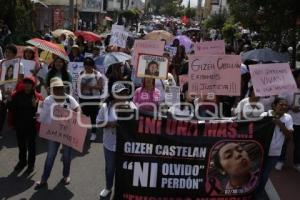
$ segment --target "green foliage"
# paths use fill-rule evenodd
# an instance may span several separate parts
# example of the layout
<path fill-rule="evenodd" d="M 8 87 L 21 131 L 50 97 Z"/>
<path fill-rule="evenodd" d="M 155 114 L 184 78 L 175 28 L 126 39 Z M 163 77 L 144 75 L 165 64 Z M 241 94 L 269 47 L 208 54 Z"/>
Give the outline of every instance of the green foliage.
<path fill-rule="evenodd" d="M 219 13 L 221 14 L 216 14 L 211 16 L 202 23 L 204 23 L 204 27 L 207 29 L 212 29 L 210 28 L 219 29 L 221 30 L 226 20 L 226 13 Z"/>
<path fill-rule="evenodd" d="M 32 14 L 33 10 L 33 3 L 29 0 L 0 0 L 0 5 L 2 5 L 0 15 L 0 19 L 3 19 L 5 22 L 14 33 L 14 31 L 23 32 L 32 32 L 33 30 Z"/>
<path fill-rule="evenodd" d="M 263 39 L 267 41 L 275 41 L 279 42 L 284 35 L 288 33 L 288 30 L 295 28 L 295 23 L 300 11 L 297 5 L 297 0 L 234 0 L 228 0 L 230 12 L 237 22 L 241 22 L 242 26 L 246 27 L 253 31 L 259 31 L 261 34 Z"/>
<path fill-rule="evenodd" d="M 189 7 L 185 8 L 185 12 L 184 10 L 185 16 L 186 16 L 190 18 L 194 18 L 196 15 L 196 10 L 198 9 L 194 8 L 190 8 Z"/>
<path fill-rule="evenodd" d="M 234 21 L 233 17 L 229 17 L 224 24 L 223 28 L 222 29 L 222 34 L 224 38 L 226 41 L 227 42 L 232 42 L 236 35 L 235 36 L 236 32 L 237 26 L 234 22 Z"/>

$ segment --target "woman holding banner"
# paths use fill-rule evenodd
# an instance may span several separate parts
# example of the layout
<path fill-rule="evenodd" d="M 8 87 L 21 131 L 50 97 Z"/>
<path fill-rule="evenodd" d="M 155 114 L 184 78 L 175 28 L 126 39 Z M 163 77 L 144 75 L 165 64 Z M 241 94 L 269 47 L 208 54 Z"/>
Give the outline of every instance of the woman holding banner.
<path fill-rule="evenodd" d="M 47 97 L 43 103 L 41 111 L 39 117 L 40 122 L 50 124 L 54 115 L 53 110 L 53 106 L 58 106 L 77 112 L 80 110 L 79 105 L 73 97 L 65 93 L 63 81 L 60 78 L 56 77 L 51 79 L 50 83 L 51 95 Z M 45 161 L 44 169 L 42 177 L 40 181 L 36 183 L 35 190 L 38 190 L 47 186 L 47 181 L 50 176 L 53 165 L 60 145 L 60 143 L 48 140 L 48 148 L 47 157 Z M 70 176 L 69 178 L 72 155 L 72 151 L 71 147 L 63 145 L 62 150 L 63 148 L 63 177 L 62 182 L 66 185 L 70 183 Z"/>
<path fill-rule="evenodd" d="M 111 190 L 113 186 L 115 170 L 116 168 L 116 147 L 117 121 L 118 120 L 117 109 L 136 109 L 135 105 L 131 102 L 126 102 L 126 97 L 129 91 L 124 85 L 119 83 L 115 83 L 112 87 L 112 95 L 110 95 L 106 101 L 101 107 L 98 114 L 97 119 L 97 124 L 101 127 L 103 127 L 103 140 L 105 163 L 105 167 L 106 187 L 100 193 L 100 197 L 105 198 L 111 194 Z"/>

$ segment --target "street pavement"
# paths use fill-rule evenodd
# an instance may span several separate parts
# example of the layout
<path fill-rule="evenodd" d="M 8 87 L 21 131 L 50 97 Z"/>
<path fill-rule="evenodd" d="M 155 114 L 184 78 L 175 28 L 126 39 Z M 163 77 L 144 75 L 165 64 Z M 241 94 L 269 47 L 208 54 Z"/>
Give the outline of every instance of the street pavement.
<path fill-rule="evenodd" d="M 271 175 L 271 181 L 280 199 L 285 200 L 293 200 L 300 199 L 300 172 L 296 171 L 293 167 L 293 162 L 292 164 L 293 156 L 293 150 L 294 146 L 292 141 L 290 141 L 289 145 L 288 143 L 287 156 L 286 161 L 282 171 L 278 171 L 274 170 L 273 171 Z M 274 191 L 273 194 L 274 196 Z"/>
<path fill-rule="evenodd" d="M 98 134 L 98 140 L 90 145 L 86 144 L 84 152 L 82 154 L 76 153 L 75 154 L 71 164 L 71 184 L 66 186 L 60 183 L 62 176 L 62 169 L 61 154 L 58 152 L 52 172 L 48 182 L 48 188 L 37 191 L 34 190 L 35 182 L 40 180 L 43 170 L 44 163 L 46 158 L 47 143 L 44 139 L 38 138 L 37 141 L 37 150 L 36 165 L 34 173 L 28 177 L 23 174 L 24 170 L 18 174 L 14 173 L 13 169 L 18 160 L 18 150 L 16 142 L 16 136 L 14 131 L 7 129 L 3 131 L 4 139 L 0 140 L 0 200 L 69 200 L 98 200 L 100 191 L 104 186 L 105 182 L 104 173 L 104 162 L 103 147 L 101 140 L 100 134 Z"/>

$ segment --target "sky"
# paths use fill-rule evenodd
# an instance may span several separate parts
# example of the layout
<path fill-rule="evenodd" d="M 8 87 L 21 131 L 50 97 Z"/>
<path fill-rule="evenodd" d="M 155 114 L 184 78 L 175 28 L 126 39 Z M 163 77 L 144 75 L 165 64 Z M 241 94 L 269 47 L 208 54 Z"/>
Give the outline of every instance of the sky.
<path fill-rule="evenodd" d="M 197 5 L 197 0 L 191 0 L 191 7 L 196 7 Z M 189 0 L 183 0 L 183 5 L 187 6 Z M 145 2 L 145 0 L 141 0 L 144 2 Z"/>
<path fill-rule="evenodd" d="M 197 5 L 197 0 L 191 0 L 191 7 L 196 7 Z M 183 3 L 186 7 L 187 5 L 189 0 L 183 0 Z"/>

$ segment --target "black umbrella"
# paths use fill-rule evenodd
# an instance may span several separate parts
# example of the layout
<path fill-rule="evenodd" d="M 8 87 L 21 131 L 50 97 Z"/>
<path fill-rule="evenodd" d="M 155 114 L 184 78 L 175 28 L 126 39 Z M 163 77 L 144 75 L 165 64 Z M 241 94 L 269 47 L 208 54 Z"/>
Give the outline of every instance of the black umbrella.
<path fill-rule="evenodd" d="M 289 61 L 289 57 L 288 54 L 284 54 L 271 50 L 273 49 L 268 48 L 264 48 L 262 49 L 256 49 L 246 52 L 241 55 L 242 59 L 243 63 L 244 62 L 247 60 L 266 63 L 270 62 L 279 63 L 285 63 Z"/>

